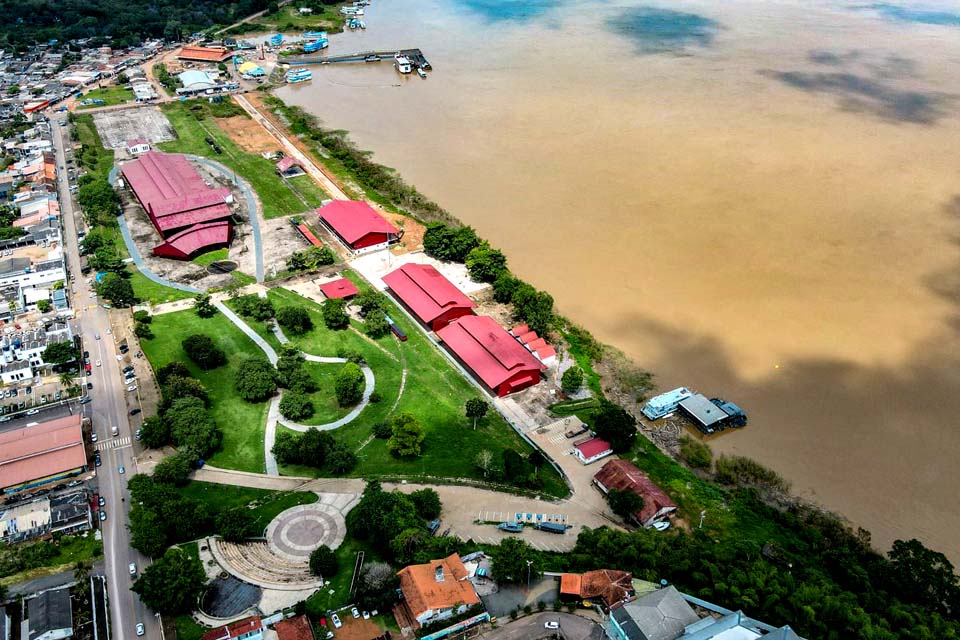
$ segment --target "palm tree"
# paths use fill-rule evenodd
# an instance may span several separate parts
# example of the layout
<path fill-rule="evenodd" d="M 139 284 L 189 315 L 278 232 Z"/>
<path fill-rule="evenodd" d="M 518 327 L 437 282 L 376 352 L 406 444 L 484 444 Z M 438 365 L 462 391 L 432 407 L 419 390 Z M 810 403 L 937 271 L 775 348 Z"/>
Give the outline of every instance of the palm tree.
<path fill-rule="evenodd" d="M 74 565 L 73 577 L 77 585 L 76 590 L 85 596 L 90 590 L 89 577 L 92 567 L 90 560 L 81 560 Z"/>
<path fill-rule="evenodd" d="M 74 380 L 74 373 L 69 371 L 64 371 L 60 376 L 59 381 L 62 386 L 69 388 L 75 385 Z"/>

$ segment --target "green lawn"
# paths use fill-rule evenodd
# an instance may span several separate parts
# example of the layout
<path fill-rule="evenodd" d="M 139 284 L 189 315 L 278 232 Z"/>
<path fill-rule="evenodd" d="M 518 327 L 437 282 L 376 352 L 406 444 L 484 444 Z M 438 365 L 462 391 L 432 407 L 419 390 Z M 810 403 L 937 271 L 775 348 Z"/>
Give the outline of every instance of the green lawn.
<path fill-rule="evenodd" d="M 284 492 L 195 481 L 178 490 L 183 496 L 205 503 L 212 515 L 236 507 L 253 506 L 253 513 L 257 530 L 261 531 L 280 513 L 294 506 L 316 502 L 318 498 L 316 494 L 311 492 Z"/>
<path fill-rule="evenodd" d="M 243 29 L 230 31 L 226 33 L 247 33 L 258 30 L 265 31 L 273 30 L 283 32 L 294 32 L 312 30 L 325 30 L 332 33 L 341 31 L 346 17 L 338 11 L 340 4 L 323 6 L 321 11 L 316 9 L 309 15 L 300 15 L 293 3 L 281 7 L 276 13 L 259 17 L 254 24 Z"/>
<path fill-rule="evenodd" d="M 358 551 L 364 551 L 364 564 L 380 560 L 375 552 L 367 543 L 347 536 L 341 545 L 335 551 L 338 561 L 338 572 L 332 576 L 324 576 L 324 580 L 329 580 L 331 584 L 316 592 L 307 599 L 307 613 L 313 617 L 320 617 L 325 615 L 327 611 L 339 608 L 350 603 L 349 589 Z"/>
<path fill-rule="evenodd" d="M 228 259 L 229 250 L 225 248 L 211 251 L 200 255 L 194 258 L 192 261 L 197 264 L 205 267 L 215 262 Z"/>
<path fill-rule="evenodd" d="M 208 391 L 211 403 L 211 413 L 223 432 L 223 448 L 207 461 L 214 466 L 252 472 L 264 472 L 263 444 L 267 403 L 252 404 L 243 400 L 237 395 L 233 385 L 236 367 L 245 355 L 263 355 L 257 346 L 232 323 L 219 313 L 211 318 L 201 320 L 192 309 L 155 316 L 151 325 L 155 338 L 141 341 L 142 349 L 155 369 L 173 360 L 182 361 L 188 366 L 193 376 L 202 382 Z M 211 371 L 202 371 L 191 362 L 181 347 L 182 340 L 193 334 L 207 334 L 226 352 L 228 364 Z"/>
<path fill-rule="evenodd" d="M 313 425 L 325 424 L 336 420 L 346 415 L 352 407 L 340 407 L 336 399 L 334 389 L 336 375 L 343 365 L 311 362 L 306 362 L 305 366 L 318 384 L 318 389 L 309 395 L 315 409 L 314 415 L 307 419 L 298 421 L 304 424 Z"/>
<path fill-rule="evenodd" d="M 286 179 L 289 186 L 314 208 L 319 207 L 323 200 L 331 198 L 323 189 L 319 187 L 309 175 L 305 174 Z"/>
<path fill-rule="evenodd" d="M 482 472 L 474 467 L 473 460 L 479 450 L 490 450 L 498 462 L 504 449 L 511 448 L 525 454 L 530 449 L 495 411 L 491 410 L 474 431 L 464 412 L 465 401 L 480 394 L 399 310 L 391 305 L 387 312 L 409 336 L 407 342 L 399 342 L 390 334 L 374 342 L 353 331 L 332 331 L 325 328 L 318 305 L 288 290 L 277 288 L 268 293 L 276 308 L 288 305 L 304 306 L 314 322 L 314 329 L 302 336 L 288 336 L 299 349 L 315 355 L 336 356 L 343 348 L 361 352 L 374 373 L 381 401 L 369 404 L 355 421 L 333 432 L 335 437 L 355 448 L 369 438 L 373 425 L 389 419 L 395 402 L 397 412 L 408 411 L 418 417 L 427 432 L 422 455 L 414 460 L 398 460 L 387 451 L 385 440 L 373 439 L 359 453 L 360 462 L 352 475 L 365 477 L 394 475 L 482 478 Z M 552 468 L 546 467 L 540 472 L 545 480 L 544 493 L 562 496 L 567 494 L 566 486 Z M 292 475 L 316 475 L 316 470 L 306 467 L 290 466 L 281 468 L 281 472 Z M 251 326 L 273 344 L 279 346 L 275 338 L 262 323 L 250 322 Z M 400 389 L 403 366 L 400 362 L 406 362 L 407 376 L 402 395 Z M 349 271 L 348 275 L 362 289 L 369 286 Z M 354 326 L 362 330 L 360 322 Z"/>
<path fill-rule="evenodd" d="M 177 640 L 199 640 L 209 629 L 200 625 L 194 621 L 190 615 L 179 615 L 175 621 Z"/>
<path fill-rule="evenodd" d="M 252 186 L 261 201 L 265 218 L 272 218 L 307 212 L 320 204 L 315 193 L 310 193 L 305 203 L 278 176 L 273 162 L 259 155 L 242 151 L 215 122 L 212 115 L 233 115 L 240 109 L 229 102 L 212 108 L 208 103 L 197 101 L 166 103 L 162 108 L 177 133 L 178 139 L 158 145 L 163 151 L 185 153 L 211 158 L 235 171 Z M 213 139 L 222 150 L 222 155 L 217 155 L 205 140 L 208 136 Z"/>
<path fill-rule="evenodd" d="M 82 152 L 77 154 L 77 158 L 92 176 L 107 178 L 114 163 L 114 152 L 104 148 L 100 136 L 96 129 L 92 115 L 88 114 L 73 115 L 72 118 L 78 142 L 81 146 Z"/>
<path fill-rule="evenodd" d="M 48 575 L 52 575 L 63 571 L 72 570 L 74 564 L 82 560 L 89 560 L 94 561 L 103 555 L 103 547 L 102 542 L 95 540 L 93 532 L 89 531 L 86 536 L 80 535 L 67 535 L 62 537 L 57 548 L 57 553 L 42 564 L 25 570 L 21 572 L 0 577 L 0 585 L 5 586 Z M 8 554 L 17 554 L 19 550 L 36 543 L 28 543 L 28 545 L 19 545 L 6 547 L 0 554 L 0 560 Z"/>
<path fill-rule="evenodd" d="M 158 304 L 180 300 L 194 297 L 195 294 L 168 287 L 158 284 L 144 276 L 136 267 L 130 266 L 131 276 L 131 281 L 136 297 L 142 301 L 150 302 L 152 304 Z"/>
<path fill-rule="evenodd" d="M 115 105 L 130 101 L 134 99 L 134 95 L 131 89 L 126 85 L 112 85 L 107 87 L 92 90 L 87 92 L 79 99 L 77 108 L 81 110 L 96 107 Z M 98 99 L 102 100 L 106 103 L 102 105 L 96 105 L 92 104 L 86 105 L 79 104 L 80 101 Z"/>

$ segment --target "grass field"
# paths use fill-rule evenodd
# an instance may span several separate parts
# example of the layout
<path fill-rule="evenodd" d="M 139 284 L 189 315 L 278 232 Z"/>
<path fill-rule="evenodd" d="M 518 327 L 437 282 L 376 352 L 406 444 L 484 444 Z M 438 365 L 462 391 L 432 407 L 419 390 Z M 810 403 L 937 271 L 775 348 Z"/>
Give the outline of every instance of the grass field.
<path fill-rule="evenodd" d="M 105 104 L 101 105 L 96 105 L 92 104 L 86 105 L 77 104 L 77 108 L 81 110 L 90 108 L 115 105 L 130 101 L 134 99 L 134 95 L 131 89 L 126 85 L 113 85 L 106 87 L 92 90 L 85 93 L 80 99 L 80 101 L 98 99 L 103 100 Z"/>
<path fill-rule="evenodd" d="M 155 316 L 151 325 L 155 338 L 141 341 L 141 346 L 155 369 L 173 360 L 182 361 L 188 366 L 193 376 L 202 382 L 208 391 L 211 403 L 211 414 L 223 432 L 223 448 L 207 460 L 213 466 L 260 473 L 264 471 L 263 444 L 267 403 L 252 404 L 240 399 L 234 388 L 234 375 L 239 362 L 247 355 L 262 355 L 260 349 L 234 325 L 219 313 L 212 318 L 201 319 L 192 309 Z M 192 334 L 207 334 L 227 354 L 228 364 L 211 371 L 202 371 L 191 362 L 181 347 L 181 341 Z"/>
<path fill-rule="evenodd" d="M 307 419 L 299 420 L 301 424 L 314 425 L 325 424 L 336 420 L 346 415 L 352 407 L 340 407 L 336 399 L 334 390 L 335 378 L 343 365 L 311 362 L 305 362 L 304 365 L 318 384 L 318 389 L 309 395 L 315 409 L 314 415 Z"/>
<path fill-rule="evenodd" d="M 310 176 L 305 174 L 286 179 L 288 186 L 300 196 L 304 200 L 310 203 L 315 203 L 318 207 L 322 201 L 329 198 L 328 194 L 316 184 Z"/>
<path fill-rule="evenodd" d="M 180 300 L 194 297 L 195 294 L 175 289 L 158 284 L 146 278 L 136 267 L 130 266 L 131 278 L 131 284 L 138 299 L 154 304 L 158 304 Z"/>
<path fill-rule="evenodd" d="M 422 455 L 412 460 L 397 459 L 387 451 L 385 440 L 372 440 L 359 452 L 360 462 L 352 475 L 365 477 L 390 475 L 482 478 L 482 473 L 472 462 L 479 451 L 485 449 L 494 454 L 494 460 L 500 461 L 503 449 L 511 448 L 526 455 L 530 449 L 494 410 L 474 428 L 464 414 L 466 400 L 481 394 L 462 377 L 400 310 L 390 306 L 388 313 L 408 335 L 408 341 L 400 343 L 391 335 L 373 341 L 355 331 L 332 331 L 325 328 L 318 305 L 288 290 L 274 289 L 268 293 L 276 308 L 291 305 L 306 307 L 315 327 L 304 336 L 288 336 L 294 344 L 307 353 L 324 356 L 336 356 L 343 348 L 361 352 L 374 373 L 381 401 L 369 404 L 355 421 L 333 432 L 336 438 L 355 448 L 368 439 L 374 424 L 387 420 L 396 412 L 408 411 L 419 419 L 426 432 Z M 543 492 L 562 497 L 567 494 L 566 485 L 552 469 L 545 467 L 541 474 L 545 481 Z M 291 466 L 281 468 L 282 473 L 294 475 L 316 475 L 316 470 L 307 467 Z M 262 323 L 250 322 L 252 326 L 271 343 L 279 346 L 275 338 Z M 353 274 L 347 273 L 362 289 L 368 286 Z M 408 372 L 401 394 L 403 362 Z M 353 327 L 362 330 L 360 322 Z"/>
<path fill-rule="evenodd" d="M 71 570 L 76 563 L 82 560 L 89 560 L 93 561 L 103 556 L 103 549 L 102 542 L 95 540 L 93 532 L 88 532 L 86 536 L 80 535 L 69 535 L 62 537 L 56 554 L 42 565 L 0 578 L 0 586 L 7 586 L 24 581 Z M 17 553 L 19 546 L 9 546 L 1 553 L 6 554 Z"/>
<path fill-rule="evenodd" d="M 229 250 L 225 248 L 214 250 L 200 255 L 191 260 L 195 263 L 202 266 L 208 266 L 214 262 L 227 259 L 228 257 Z"/>
<path fill-rule="evenodd" d="M 316 494 L 311 492 L 282 492 L 260 489 L 193 481 L 178 490 L 183 496 L 205 503 L 212 515 L 236 507 L 243 507 L 256 503 L 253 513 L 257 531 L 262 531 L 278 514 L 294 506 L 316 502 L 318 498 Z"/>
<path fill-rule="evenodd" d="M 91 175 L 107 179 L 114 162 L 114 152 L 104 148 L 94 123 L 92 115 L 87 114 L 73 116 L 73 123 L 77 136 L 77 141 L 82 147 L 83 151 L 82 155 L 83 165 Z"/>
<path fill-rule="evenodd" d="M 293 192 L 278 176 L 273 163 L 259 155 L 246 152 L 239 148 L 217 124 L 211 115 L 235 115 L 239 108 L 232 103 L 226 103 L 212 107 L 207 103 L 196 101 L 166 103 L 162 108 L 177 133 L 178 139 L 158 145 L 163 151 L 185 153 L 211 158 L 235 171 L 249 183 L 260 199 L 265 217 L 271 218 L 306 212 L 317 207 L 323 198 L 318 189 L 312 191 L 305 187 L 300 195 Z M 213 138 L 224 153 L 217 155 L 204 140 L 208 137 Z"/>
<path fill-rule="evenodd" d="M 311 15 L 300 15 L 293 3 L 280 7 L 279 11 L 273 14 L 261 16 L 252 24 L 240 30 L 231 30 L 226 33 L 247 33 L 255 31 L 265 31 L 274 30 L 284 32 L 314 30 L 340 32 L 345 21 L 344 15 L 339 13 L 338 4 L 323 7 L 322 11 L 315 10 Z"/>

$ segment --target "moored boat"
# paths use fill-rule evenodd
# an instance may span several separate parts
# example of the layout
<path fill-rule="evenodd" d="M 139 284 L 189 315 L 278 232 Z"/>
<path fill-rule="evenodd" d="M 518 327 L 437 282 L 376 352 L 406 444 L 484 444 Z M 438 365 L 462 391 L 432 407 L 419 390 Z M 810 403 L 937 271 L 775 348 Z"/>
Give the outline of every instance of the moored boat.
<path fill-rule="evenodd" d="M 302 67 L 289 70 L 285 76 L 286 82 L 289 84 L 295 84 L 312 80 L 312 73 L 309 68 Z"/>
<path fill-rule="evenodd" d="M 399 53 L 394 56 L 394 63 L 396 68 L 399 73 L 404 74 L 408 74 L 412 72 L 412 65 L 410 60 L 405 56 Z"/>

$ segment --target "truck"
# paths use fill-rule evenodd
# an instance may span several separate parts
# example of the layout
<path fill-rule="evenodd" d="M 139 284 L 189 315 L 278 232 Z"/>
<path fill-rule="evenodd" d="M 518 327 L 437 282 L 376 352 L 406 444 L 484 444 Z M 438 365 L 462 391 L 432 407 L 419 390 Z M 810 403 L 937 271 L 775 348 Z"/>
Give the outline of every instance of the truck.
<path fill-rule="evenodd" d="M 523 525 L 519 523 L 513 522 L 504 522 L 497 525 L 497 528 L 504 532 L 511 533 L 519 533 L 523 531 Z"/>
<path fill-rule="evenodd" d="M 542 531 L 558 534 L 564 534 L 569 527 L 568 525 L 549 522 L 536 523 L 535 528 Z"/>

